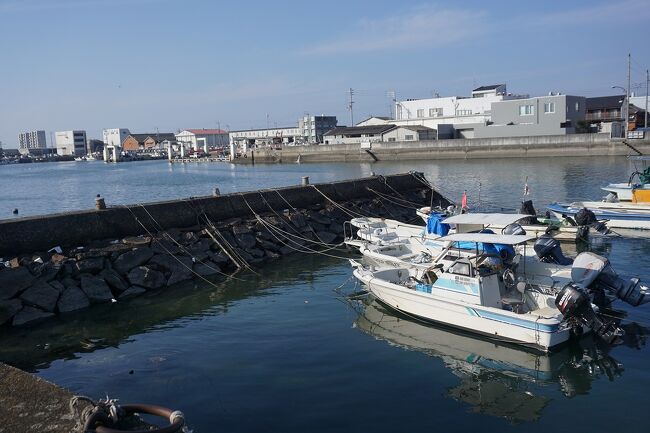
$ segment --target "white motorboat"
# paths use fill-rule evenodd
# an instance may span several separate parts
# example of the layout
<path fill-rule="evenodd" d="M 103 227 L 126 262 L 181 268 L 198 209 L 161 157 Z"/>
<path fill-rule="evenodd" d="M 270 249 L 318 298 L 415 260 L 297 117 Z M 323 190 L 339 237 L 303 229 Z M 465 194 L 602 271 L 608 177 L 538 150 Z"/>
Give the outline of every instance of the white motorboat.
<path fill-rule="evenodd" d="M 610 199 L 628 202 L 636 202 L 640 200 L 647 202 L 650 197 L 650 167 L 646 167 L 642 172 L 636 170 L 631 174 L 627 183 L 612 183 L 605 187 L 600 188 L 616 196 L 614 197 L 610 197 Z M 631 161 L 643 161 L 645 165 L 645 162 L 650 161 L 650 157 L 646 156 L 632 156 L 628 158 Z M 635 177 L 638 178 L 638 182 L 634 182 Z"/>
<path fill-rule="evenodd" d="M 377 236 L 363 236 L 371 227 L 360 228 L 357 232 L 359 239 L 352 239 L 346 236 L 346 244 L 356 247 L 372 265 L 425 269 L 429 266 L 439 266 L 446 271 L 456 260 L 482 254 L 486 256 L 485 264 L 490 264 L 500 272 L 500 278 L 509 290 L 521 284 L 535 289 L 557 294 L 568 284 L 580 284 L 586 289 L 594 291 L 596 298 L 593 302 L 602 307 L 608 307 L 616 299 L 620 299 L 634 306 L 650 302 L 650 290 L 636 278 L 620 279 L 606 258 L 590 253 L 580 253 L 575 260 L 565 257 L 557 240 L 547 237 L 538 238 L 528 235 L 518 226 L 509 225 L 520 216 L 515 214 L 476 214 L 456 215 L 448 219 L 459 232 L 443 236 L 428 234 L 412 235 L 412 227 L 402 227 L 398 222 L 388 220 L 370 221 L 375 229 L 382 228 L 382 237 L 377 241 Z M 507 225 L 513 234 L 476 233 L 497 221 Z M 526 244 L 535 239 L 532 248 Z M 475 232 L 464 232 L 472 228 Z"/>
<path fill-rule="evenodd" d="M 533 235 L 537 238 L 548 235 L 562 242 L 574 242 L 578 240 L 587 238 L 589 231 L 588 227 L 581 227 L 569 225 L 565 225 L 561 220 L 553 220 L 537 217 L 538 221 L 541 220 L 542 224 L 520 224 L 527 234 Z M 425 224 L 429 225 L 429 221 L 432 216 L 431 207 L 426 206 L 416 210 L 416 214 L 423 220 Z M 500 232 L 508 225 L 497 221 L 489 225 L 490 229 Z M 531 215 L 517 214 L 522 217 L 514 222 L 519 222 L 522 220 L 531 218 Z M 450 224 L 444 216 L 440 222 Z M 433 218 L 437 217 L 434 210 Z"/>
<path fill-rule="evenodd" d="M 415 268 L 366 268 L 354 262 L 354 276 L 367 286 L 368 290 L 383 303 L 403 313 L 416 318 L 444 324 L 487 336 L 494 339 L 517 343 L 545 351 L 570 339 L 571 326 L 564 322 L 564 315 L 554 306 L 555 296 L 531 291 L 527 297 L 525 292 L 516 297 L 503 297 L 497 273 L 480 269 L 477 257 L 471 259 L 461 258 L 446 271 L 436 267 L 424 273 Z"/>
<path fill-rule="evenodd" d="M 585 201 L 583 202 L 575 202 L 567 204 L 557 203 L 553 203 L 547 206 L 550 211 L 558 217 L 570 216 L 574 218 L 584 209 L 591 211 L 597 220 L 604 222 L 607 227 L 611 229 L 620 228 L 650 230 L 650 203 L 612 202 Z"/>

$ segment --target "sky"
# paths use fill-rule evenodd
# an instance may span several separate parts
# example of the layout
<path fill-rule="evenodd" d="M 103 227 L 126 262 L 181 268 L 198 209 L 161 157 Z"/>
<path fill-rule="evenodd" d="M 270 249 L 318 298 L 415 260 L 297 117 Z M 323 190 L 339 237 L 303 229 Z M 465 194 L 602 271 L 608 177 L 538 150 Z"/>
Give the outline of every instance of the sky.
<path fill-rule="evenodd" d="M 90 138 L 100 138 L 102 128 L 129 128 L 132 133 L 169 132 L 189 128 L 240 129 L 295 125 L 302 114 L 337 115 L 340 125 L 349 125 L 348 89 L 354 89 L 354 121 L 374 115 L 388 115 L 393 91 L 398 100 L 430 97 L 435 92 L 442 96 L 469 95 L 473 87 L 506 82 L 509 92 L 543 96 L 551 91 L 588 97 L 619 93 L 610 86 L 626 84 L 627 53 L 632 55 L 632 83 L 638 94 L 645 94 L 645 73 L 650 64 L 650 0 L 496 1 L 359 1 L 163 0 L 0 0 L 0 139 L 4 147 L 17 147 L 18 133 L 38 129 L 47 130 L 48 147 L 52 131 L 86 129 Z"/>

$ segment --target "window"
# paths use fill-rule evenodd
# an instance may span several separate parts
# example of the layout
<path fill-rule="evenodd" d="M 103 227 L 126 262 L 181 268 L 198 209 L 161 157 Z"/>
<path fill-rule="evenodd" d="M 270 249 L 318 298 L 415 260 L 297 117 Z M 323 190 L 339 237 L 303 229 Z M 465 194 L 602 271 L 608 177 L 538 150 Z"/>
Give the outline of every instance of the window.
<path fill-rule="evenodd" d="M 459 109 L 461 110 L 456 110 L 456 116 L 465 116 L 470 115 L 472 114 L 472 110 L 466 109 Z"/>
<path fill-rule="evenodd" d="M 394 137 L 389 137 L 388 140 L 388 142 L 395 142 L 396 140 L 396 138 Z"/>
<path fill-rule="evenodd" d="M 417 112 L 417 117 L 420 118 L 424 117 L 424 109 L 418 109 Z"/>
<path fill-rule="evenodd" d="M 405 140 L 413 140 L 414 138 L 415 137 L 411 134 L 407 135 L 405 135 Z"/>
<path fill-rule="evenodd" d="M 544 103 L 544 113 L 555 113 L 555 103 L 553 102 L 546 102 L 548 103 Z"/>
<path fill-rule="evenodd" d="M 429 110 L 429 117 L 441 117 L 443 114 L 443 109 L 441 108 L 432 108 L 430 109 Z"/>
<path fill-rule="evenodd" d="M 520 116 L 527 115 L 534 115 L 534 107 L 531 103 L 530 105 L 520 105 L 519 108 L 519 112 Z"/>
<path fill-rule="evenodd" d="M 456 262 L 449 268 L 448 272 L 452 274 L 467 276 L 471 276 L 470 264 L 469 263 L 461 262 Z"/>
<path fill-rule="evenodd" d="M 576 102 L 575 105 L 575 110 L 576 112 L 579 111 L 579 102 Z"/>

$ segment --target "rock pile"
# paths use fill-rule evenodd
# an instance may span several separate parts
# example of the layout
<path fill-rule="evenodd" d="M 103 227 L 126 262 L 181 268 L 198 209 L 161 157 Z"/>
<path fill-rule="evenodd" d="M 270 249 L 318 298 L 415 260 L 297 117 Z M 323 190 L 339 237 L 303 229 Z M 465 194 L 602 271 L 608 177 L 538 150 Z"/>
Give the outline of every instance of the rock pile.
<path fill-rule="evenodd" d="M 337 205 L 314 205 L 308 209 L 288 209 L 251 218 L 237 218 L 213 224 L 174 229 L 116 240 L 92 241 L 87 245 L 14 257 L 0 265 L 0 325 L 23 325 L 89 307 L 93 304 L 113 302 L 194 279 L 216 279 L 232 273 L 241 267 L 254 266 L 266 260 L 275 259 L 294 252 L 318 250 L 343 241 L 343 223 L 353 215 L 381 216 L 406 221 L 415 219 L 414 209 L 399 207 L 378 199 L 364 199 Z M 424 194 L 413 193 L 408 199 L 422 202 Z"/>

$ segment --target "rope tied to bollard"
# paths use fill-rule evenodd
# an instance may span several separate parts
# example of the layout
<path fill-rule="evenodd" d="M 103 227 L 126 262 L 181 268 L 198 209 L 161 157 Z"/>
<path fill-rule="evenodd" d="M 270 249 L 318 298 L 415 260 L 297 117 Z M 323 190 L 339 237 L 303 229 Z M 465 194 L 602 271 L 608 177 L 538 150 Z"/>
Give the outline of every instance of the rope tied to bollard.
<path fill-rule="evenodd" d="M 124 432 L 139 433 L 192 433 L 185 424 L 185 417 L 181 411 L 173 410 L 159 406 L 143 404 L 131 404 L 119 406 L 117 399 L 102 399 L 95 401 L 85 396 L 73 396 L 70 400 L 69 405 L 71 414 L 78 420 L 74 432 L 83 433 L 120 433 Z M 169 425 L 155 429 L 133 430 L 123 430 L 114 428 L 127 418 L 136 414 L 148 414 L 164 418 L 169 421 Z M 85 402 L 88 404 L 79 412 L 79 402 Z"/>

